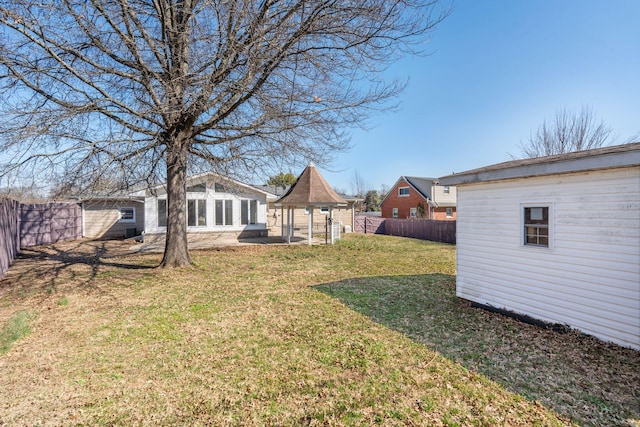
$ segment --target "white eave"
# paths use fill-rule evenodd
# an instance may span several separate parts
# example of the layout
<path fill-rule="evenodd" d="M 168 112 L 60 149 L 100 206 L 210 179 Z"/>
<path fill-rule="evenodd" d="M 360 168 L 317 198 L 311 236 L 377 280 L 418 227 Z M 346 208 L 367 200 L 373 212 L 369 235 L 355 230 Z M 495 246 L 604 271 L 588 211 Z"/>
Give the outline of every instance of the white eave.
<path fill-rule="evenodd" d="M 530 177 L 562 174 L 638 166 L 640 165 L 640 143 L 627 144 L 558 155 L 511 161 L 471 170 L 446 176 L 439 179 L 440 185 L 461 185 L 492 181 L 497 181 Z"/>

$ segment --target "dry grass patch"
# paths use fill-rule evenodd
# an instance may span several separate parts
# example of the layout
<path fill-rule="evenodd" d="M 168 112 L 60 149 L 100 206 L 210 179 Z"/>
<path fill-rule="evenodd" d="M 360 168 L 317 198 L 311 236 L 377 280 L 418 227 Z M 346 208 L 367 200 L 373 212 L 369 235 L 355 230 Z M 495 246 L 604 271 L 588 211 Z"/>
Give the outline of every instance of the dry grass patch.
<path fill-rule="evenodd" d="M 30 335 L 16 341 L 8 352 L 0 357 L 0 425 L 279 425 L 565 425 L 569 422 L 541 405 L 510 392 L 497 383 L 446 358 L 379 321 L 351 309 L 314 286 L 366 277 L 373 281 L 386 277 L 395 278 L 413 274 L 452 278 L 455 251 L 453 246 L 378 236 L 350 236 L 335 246 L 261 246 L 193 252 L 195 267 L 179 270 L 157 270 L 160 255 L 128 254 L 118 242 L 82 242 L 35 249 L 20 258 L 0 285 L 0 323 L 23 308 L 35 314 Z"/>

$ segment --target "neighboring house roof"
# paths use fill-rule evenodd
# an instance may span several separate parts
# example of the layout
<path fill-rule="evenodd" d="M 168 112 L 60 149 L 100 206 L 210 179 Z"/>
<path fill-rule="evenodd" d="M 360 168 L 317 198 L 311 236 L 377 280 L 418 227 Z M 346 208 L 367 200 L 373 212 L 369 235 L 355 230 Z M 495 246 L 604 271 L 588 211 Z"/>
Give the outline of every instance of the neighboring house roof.
<path fill-rule="evenodd" d="M 270 201 L 274 201 L 278 199 L 282 196 L 287 193 L 291 186 L 289 185 L 285 186 L 277 185 L 257 185 L 255 184 L 252 186 L 258 189 L 267 193 L 267 199 Z"/>
<path fill-rule="evenodd" d="M 352 195 L 348 195 L 343 193 L 337 193 L 337 194 L 348 202 L 355 202 L 364 201 L 364 198 Z"/>
<path fill-rule="evenodd" d="M 302 206 L 330 206 L 347 205 L 347 201 L 336 193 L 323 177 L 314 165 L 311 162 L 304 170 L 298 178 L 295 184 L 290 187 L 289 191 L 276 202 L 277 205 Z"/>
<path fill-rule="evenodd" d="M 494 181 L 539 176 L 579 172 L 635 166 L 640 165 L 640 142 L 595 149 L 542 157 L 509 161 L 446 176 L 439 179 L 441 185 L 459 185 L 490 181 Z"/>
<path fill-rule="evenodd" d="M 437 184 L 438 182 L 436 178 L 418 177 L 401 176 L 391 188 L 389 192 L 385 196 L 382 200 L 380 204 L 382 205 L 395 188 L 397 188 L 401 181 L 405 181 L 423 198 L 432 206 L 438 206 L 431 198 L 431 187 Z"/>

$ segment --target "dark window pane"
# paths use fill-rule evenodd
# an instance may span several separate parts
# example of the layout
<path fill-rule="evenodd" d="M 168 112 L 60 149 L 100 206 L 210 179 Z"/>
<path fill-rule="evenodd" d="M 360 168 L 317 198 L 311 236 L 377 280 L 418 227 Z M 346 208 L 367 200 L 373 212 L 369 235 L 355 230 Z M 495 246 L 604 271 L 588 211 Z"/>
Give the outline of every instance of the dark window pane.
<path fill-rule="evenodd" d="M 250 205 L 250 224 L 257 224 L 257 206 L 258 204 L 256 200 L 251 200 Z"/>
<path fill-rule="evenodd" d="M 196 201 L 194 200 L 188 200 L 187 203 L 188 226 L 195 226 L 196 224 L 196 207 L 195 205 Z"/>
<path fill-rule="evenodd" d="M 158 218 L 158 227 L 166 227 L 167 225 L 167 200 L 165 199 L 158 199 L 157 204 L 158 210 L 157 208 Z"/>
<path fill-rule="evenodd" d="M 221 200 L 216 200 L 215 203 L 215 224 L 218 225 L 223 225 L 223 201 Z"/>
<path fill-rule="evenodd" d="M 199 193 L 206 192 L 206 185 L 203 183 L 188 187 L 187 188 L 186 192 L 195 192 Z"/>
<path fill-rule="evenodd" d="M 198 207 L 198 226 L 206 226 L 206 200 L 199 200 L 197 201 Z"/>
<path fill-rule="evenodd" d="M 241 200 L 241 225 L 247 225 L 249 222 L 249 205 L 248 200 Z"/>
<path fill-rule="evenodd" d="M 233 225 L 233 215 L 232 204 L 232 200 L 225 200 L 225 219 L 224 224 L 227 225 Z"/>

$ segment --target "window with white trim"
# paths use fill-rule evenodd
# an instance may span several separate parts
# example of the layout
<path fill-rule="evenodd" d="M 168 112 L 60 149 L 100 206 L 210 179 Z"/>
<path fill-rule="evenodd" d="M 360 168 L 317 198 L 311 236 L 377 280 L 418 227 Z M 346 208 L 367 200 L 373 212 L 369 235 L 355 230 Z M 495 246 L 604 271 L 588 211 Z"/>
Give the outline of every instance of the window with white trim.
<path fill-rule="evenodd" d="M 257 222 L 257 200 L 241 200 L 241 225 L 256 224 Z"/>
<path fill-rule="evenodd" d="M 187 225 L 191 227 L 202 227 L 206 226 L 206 199 L 188 199 L 187 202 Z"/>
<path fill-rule="evenodd" d="M 443 190 L 444 194 L 449 194 L 450 192 L 450 187 L 448 186 L 444 186 Z"/>
<path fill-rule="evenodd" d="M 398 190 L 398 196 L 401 197 L 406 197 L 410 195 L 410 187 L 399 187 Z"/>
<path fill-rule="evenodd" d="M 525 246 L 549 247 L 550 240 L 549 225 L 549 206 L 523 206 L 523 229 L 524 237 L 523 241 Z"/>
<path fill-rule="evenodd" d="M 222 225 L 229 226 L 233 225 L 233 200 L 215 200 L 215 225 Z"/>
<path fill-rule="evenodd" d="M 417 208 L 410 208 L 410 218 L 416 218 L 417 216 Z"/>
<path fill-rule="evenodd" d="M 399 217 L 398 216 L 398 208 L 392 208 L 392 216 L 395 218 Z"/>
<path fill-rule="evenodd" d="M 135 208 L 133 207 L 120 207 L 118 208 L 119 212 L 119 218 L 118 222 L 121 223 L 134 223 L 136 222 L 135 215 Z"/>
<path fill-rule="evenodd" d="M 452 208 L 446 208 L 445 211 L 446 211 L 445 213 L 447 218 L 451 218 L 453 217 L 452 212 Z"/>
<path fill-rule="evenodd" d="M 206 192 L 206 184 L 204 183 L 199 183 L 201 184 L 196 184 L 192 186 L 187 187 L 186 191 L 189 193 L 202 193 Z"/>

